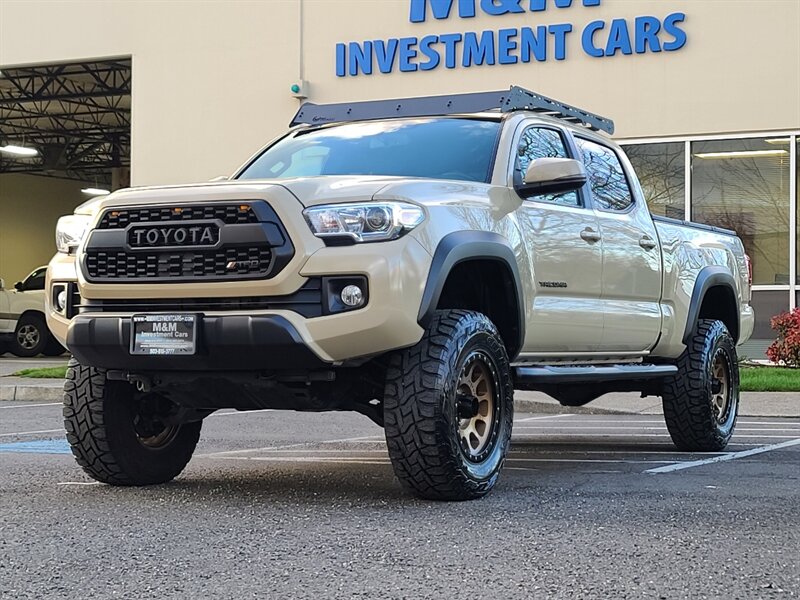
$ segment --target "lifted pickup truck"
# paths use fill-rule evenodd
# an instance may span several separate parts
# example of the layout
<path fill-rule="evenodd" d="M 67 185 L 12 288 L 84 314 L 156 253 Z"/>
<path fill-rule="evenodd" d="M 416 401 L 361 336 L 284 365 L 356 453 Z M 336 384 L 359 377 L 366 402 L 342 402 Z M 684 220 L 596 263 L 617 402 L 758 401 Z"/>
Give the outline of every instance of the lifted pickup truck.
<path fill-rule="evenodd" d="M 687 451 L 721 451 L 734 431 L 740 397 L 736 347 L 748 339 L 753 328 L 748 259 L 734 232 L 652 217 L 635 174 L 623 151 L 610 140 L 612 121 L 516 87 L 509 91 L 334 105 L 303 104 L 288 133 L 253 156 L 228 182 L 123 190 L 82 207 L 58 223 L 58 251 L 48 271 L 48 319 L 53 332 L 75 354 L 67 375 L 64 413 L 67 437 L 79 464 L 95 479 L 118 486 L 164 483 L 180 473 L 194 452 L 204 418 L 217 409 L 355 410 L 384 427 L 391 461 L 400 483 L 426 498 L 456 500 L 480 497 L 494 487 L 510 444 L 514 389 L 542 390 L 566 405 L 582 405 L 609 391 L 634 391 L 662 397 L 667 425 L 676 446 Z"/>

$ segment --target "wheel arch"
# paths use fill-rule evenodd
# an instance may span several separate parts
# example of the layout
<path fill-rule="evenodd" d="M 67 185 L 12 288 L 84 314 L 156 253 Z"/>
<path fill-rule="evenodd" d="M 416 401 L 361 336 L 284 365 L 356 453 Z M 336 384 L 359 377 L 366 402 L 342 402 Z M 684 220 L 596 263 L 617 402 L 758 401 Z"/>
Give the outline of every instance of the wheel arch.
<path fill-rule="evenodd" d="M 20 314 L 17 319 L 17 325 L 25 316 L 35 316 L 43 320 L 47 329 L 47 323 L 45 313 L 41 311 L 34 309 L 27 309 Z"/>
<path fill-rule="evenodd" d="M 740 331 L 740 310 L 735 280 L 732 275 L 722 267 L 704 267 L 698 275 L 692 294 L 683 337 L 683 342 L 687 345 L 696 330 L 698 321 L 702 319 L 713 319 L 722 321 L 727 327 L 735 342 L 738 342 Z"/>
<path fill-rule="evenodd" d="M 514 253 L 505 238 L 493 232 L 477 231 L 462 231 L 446 235 L 437 246 L 428 275 L 418 315 L 418 323 L 425 328 L 429 325 L 436 310 L 442 308 L 460 308 L 477 310 L 487 315 L 496 325 L 506 346 L 508 354 L 512 360 L 521 350 L 525 334 L 525 309 L 523 289 Z M 463 281 L 467 286 L 468 294 L 460 295 L 454 303 L 452 290 Z M 467 267 L 473 271 L 468 283 L 464 282 Z"/>

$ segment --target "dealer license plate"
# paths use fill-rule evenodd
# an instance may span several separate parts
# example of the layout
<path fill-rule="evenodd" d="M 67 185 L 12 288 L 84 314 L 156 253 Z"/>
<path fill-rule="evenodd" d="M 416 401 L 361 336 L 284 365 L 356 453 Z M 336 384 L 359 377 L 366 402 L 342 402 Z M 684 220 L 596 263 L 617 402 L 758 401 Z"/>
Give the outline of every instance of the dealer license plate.
<path fill-rule="evenodd" d="M 196 348 L 197 322 L 197 315 L 189 314 L 180 314 L 176 315 L 133 315 L 132 323 L 131 355 L 194 355 Z"/>

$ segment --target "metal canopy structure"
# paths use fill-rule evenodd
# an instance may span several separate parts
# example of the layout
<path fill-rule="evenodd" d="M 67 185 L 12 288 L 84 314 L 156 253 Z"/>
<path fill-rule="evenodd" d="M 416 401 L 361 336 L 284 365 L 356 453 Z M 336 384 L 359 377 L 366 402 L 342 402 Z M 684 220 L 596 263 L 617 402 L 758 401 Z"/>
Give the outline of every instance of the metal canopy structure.
<path fill-rule="evenodd" d="M 130 167 L 131 65 L 130 59 L 113 60 L 3 69 L 0 75 L 0 146 L 15 145 L 36 148 L 38 156 L 22 157 L 0 153 L 0 173 L 29 173 L 110 184 L 114 167 Z"/>
<path fill-rule="evenodd" d="M 498 110 L 504 113 L 519 111 L 529 111 L 557 118 L 578 126 L 613 134 L 615 126 L 612 120 L 513 85 L 509 90 L 499 91 L 359 102 L 320 105 L 304 103 L 290 124 L 291 127 L 299 124 L 316 125 L 331 123 L 392 118 L 426 117 L 484 112 Z"/>

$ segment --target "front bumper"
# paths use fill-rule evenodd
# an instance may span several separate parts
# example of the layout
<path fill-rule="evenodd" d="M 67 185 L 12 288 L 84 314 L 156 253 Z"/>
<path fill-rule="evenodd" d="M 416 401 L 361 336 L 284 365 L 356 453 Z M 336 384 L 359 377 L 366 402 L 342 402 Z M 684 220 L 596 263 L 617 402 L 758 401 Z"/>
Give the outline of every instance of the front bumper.
<path fill-rule="evenodd" d="M 304 343 L 298 332 L 289 321 L 280 316 L 202 316 L 198 321 L 198 343 L 196 354 L 187 356 L 161 356 L 131 355 L 129 351 L 131 339 L 131 319 L 122 317 L 96 317 L 79 315 L 72 320 L 67 331 L 67 346 L 80 363 L 103 368 L 136 371 L 223 371 L 310 370 L 325 367 L 325 363 Z"/>
<path fill-rule="evenodd" d="M 423 330 L 416 321 L 432 257 L 413 236 L 407 235 L 397 241 L 341 247 L 323 247 L 313 252 L 296 270 L 287 268 L 275 280 L 245 282 L 241 284 L 156 284 L 98 285 L 85 282 L 77 272 L 74 256 L 59 254 L 51 261 L 47 280 L 46 309 L 48 324 L 55 337 L 88 365 L 131 370 L 138 358 L 129 354 L 130 317 L 141 310 L 127 312 L 79 314 L 71 320 L 52 307 L 53 285 L 75 282 L 82 297 L 91 300 L 137 299 L 220 298 L 235 294 L 279 296 L 296 292 L 311 278 L 362 275 L 369 281 L 369 300 L 367 306 L 358 310 L 309 318 L 290 310 L 195 311 L 204 314 L 204 319 L 224 323 L 248 319 L 264 319 L 290 326 L 293 332 L 289 337 L 297 340 L 323 364 L 332 365 L 366 358 L 415 344 L 422 338 Z M 305 363 L 289 351 L 285 358 L 268 342 L 272 326 L 251 325 L 268 337 L 249 343 L 251 356 L 231 361 L 211 348 L 217 343 L 217 337 L 204 341 L 208 353 L 191 357 L 168 357 L 181 367 L 173 367 L 160 356 L 158 362 L 164 369 L 227 370 L 232 363 L 240 370 L 286 368 L 303 369 Z M 115 331 L 114 335 L 103 333 L 101 338 L 91 336 L 84 329 L 89 321 L 97 322 L 96 331 Z M 223 325 L 213 327 L 233 328 L 248 337 L 248 325 Z M 100 352 L 90 349 L 94 344 L 111 344 Z M 296 244 L 301 251 L 309 244 Z"/>

